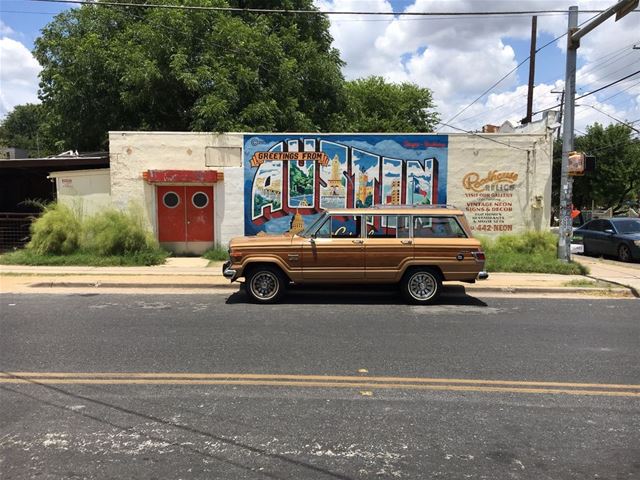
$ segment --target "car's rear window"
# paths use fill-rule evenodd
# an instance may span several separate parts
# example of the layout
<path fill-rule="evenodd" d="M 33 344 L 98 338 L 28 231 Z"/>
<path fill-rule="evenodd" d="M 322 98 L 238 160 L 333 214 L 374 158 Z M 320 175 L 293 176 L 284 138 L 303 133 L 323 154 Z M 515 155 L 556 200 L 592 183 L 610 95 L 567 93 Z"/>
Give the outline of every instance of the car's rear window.
<path fill-rule="evenodd" d="M 631 219 L 627 220 L 623 220 L 614 222 L 616 228 L 619 233 L 625 234 L 640 233 L 640 220 Z"/>
<path fill-rule="evenodd" d="M 415 216 L 413 220 L 413 238 L 466 238 L 467 236 L 462 227 L 454 217 L 426 216 Z"/>

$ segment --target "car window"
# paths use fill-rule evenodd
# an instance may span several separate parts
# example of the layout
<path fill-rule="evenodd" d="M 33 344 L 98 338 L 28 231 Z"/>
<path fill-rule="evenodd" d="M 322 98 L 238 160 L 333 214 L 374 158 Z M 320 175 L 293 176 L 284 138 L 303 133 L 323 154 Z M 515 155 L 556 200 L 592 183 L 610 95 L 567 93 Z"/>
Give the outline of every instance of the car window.
<path fill-rule="evenodd" d="M 589 230 L 602 232 L 605 230 L 605 226 L 604 220 L 597 219 L 592 221 L 589 226 Z"/>
<path fill-rule="evenodd" d="M 330 218 L 327 218 L 323 224 L 317 230 L 314 235 L 315 238 L 330 238 L 331 236 L 331 222 Z"/>
<path fill-rule="evenodd" d="M 462 228 L 455 218 L 451 217 L 425 216 L 414 216 L 413 233 L 414 238 L 465 238 L 467 236 Z"/>
<path fill-rule="evenodd" d="M 615 224 L 617 229 L 619 233 L 625 234 L 640 233 L 640 220 L 629 219 L 631 220 L 616 221 Z"/>
<path fill-rule="evenodd" d="M 410 233 L 408 216 L 386 215 L 368 215 L 366 218 L 366 230 L 368 238 L 409 238 Z"/>
<path fill-rule="evenodd" d="M 336 215 L 331 217 L 331 238 L 357 238 L 361 236 L 361 224 L 362 216 L 346 216 Z"/>

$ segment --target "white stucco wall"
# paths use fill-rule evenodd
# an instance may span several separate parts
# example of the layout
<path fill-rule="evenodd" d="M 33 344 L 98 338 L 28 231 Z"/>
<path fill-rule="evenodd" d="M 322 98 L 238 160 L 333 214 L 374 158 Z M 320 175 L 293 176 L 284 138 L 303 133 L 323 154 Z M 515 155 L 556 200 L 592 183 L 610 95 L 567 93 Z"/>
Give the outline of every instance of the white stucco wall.
<path fill-rule="evenodd" d="M 243 231 L 243 173 L 241 161 L 242 135 L 183 132 L 109 132 L 111 179 L 111 190 L 113 201 L 119 208 L 126 208 L 131 202 L 142 204 L 150 227 L 157 236 L 158 230 L 156 208 L 155 186 L 143 181 L 142 173 L 149 170 L 215 170 L 224 173 L 224 179 L 214 184 L 214 223 L 215 241 L 224 245 L 234 236 L 241 235 Z"/>
<path fill-rule="evenodd" d="M 91 216 L 109 206 L 111 202 L 110 191 L 110 169 L 89 169 L 87 170 L 77 170 L 71 171 L 51 172 L 49 177 L 55 180 L 56 186 L 57 200 L 61 203 L 71 208 L 84 216 Z"/>
<path fill-rule="evenodd" d="M 485 134 L 488 140 L 476 135 L 449 135 L 448 175 L 447 184 L 448 202 L 465 210 L 468 219 L 477 233 L 491 235 L 530 230 L 548 230 L 550 224 L 551 204 L 552 140 L 551 135 L 539 134 Z"/>
<path fill-rule="evenodd" d="M 552 137 L 548 134 L 485 134 L 490 140 L 469 134 L 449 134 L 448 139 L 447 202 L 467 211 L 467 217 L 478 234 L 497 235 L 505 233 L 548 229 L 550 217 L 552 150 Z M 244 234 L 244 183 L 242 161 L 243 134 L 234 133 L 220 134 L 183 132 L 109 132 L 111 164 L 111 193 L 113 204 L 124 209 L 132 202 L 142 204 L 150 227 L 157 234 L 155 186 L 145 182 L 141 175 L 148 170 L 215 170 L 224 174 L 224 179 L 214 184 L 215 218 L 215 241 L 224 245 L 233 237 Z"/>

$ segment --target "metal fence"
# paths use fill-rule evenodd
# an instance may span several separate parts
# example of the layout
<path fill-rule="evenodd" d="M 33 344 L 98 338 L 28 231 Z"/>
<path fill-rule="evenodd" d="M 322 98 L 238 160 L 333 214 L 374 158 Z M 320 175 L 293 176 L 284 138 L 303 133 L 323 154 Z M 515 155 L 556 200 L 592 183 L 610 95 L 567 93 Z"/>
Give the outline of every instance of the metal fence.
<path fill-rule="evenodd" d="M 30 239 L 30 224 L 37 218 L 37 214 L 29 213 L 22 213 L 0 212 L 0 252 L 4 252 L 23 247 Z"/>

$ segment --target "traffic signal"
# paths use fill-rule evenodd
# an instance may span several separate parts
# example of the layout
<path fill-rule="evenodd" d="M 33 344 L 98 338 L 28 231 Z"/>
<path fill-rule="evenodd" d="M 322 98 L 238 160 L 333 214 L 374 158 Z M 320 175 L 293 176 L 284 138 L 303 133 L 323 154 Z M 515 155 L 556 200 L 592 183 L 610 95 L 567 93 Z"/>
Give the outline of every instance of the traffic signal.
<path fill-rule="evenodd" d="M 595 171 L 595 156 L 591 156 L 587 155 L 583 152 L 569 152 L 568 161 L 568 176 L 582 176 L 586 173 Z"/>

